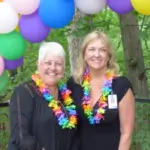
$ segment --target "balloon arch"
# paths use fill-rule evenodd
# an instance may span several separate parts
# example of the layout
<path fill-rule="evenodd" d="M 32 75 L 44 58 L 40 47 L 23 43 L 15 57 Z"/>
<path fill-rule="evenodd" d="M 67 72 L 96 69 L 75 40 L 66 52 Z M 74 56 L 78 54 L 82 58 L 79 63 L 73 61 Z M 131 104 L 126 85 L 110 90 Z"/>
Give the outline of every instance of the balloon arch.
<path fill-rule="evenodd" d="M 75 8 L 77 8 L 81 11 L 86 14 L 94 14 L 99 12 L 104 9 L 105 9 L 106 5 L 113 11 L 119 14 L 125 14 L 135 10 L 140 13 L 144 15 L 150 15 L 150 0 L 0 0 L 0 92 L 7 87 L 7 85 L 9 82 L 9 78 L 6 70 L 13 70 L 20 66 L 23 62 L 24 56 L 26 49 L 26 40 L 32 43 L 38 43 L 43 41 L 49 34 L 51 28 L 56 28 L 54 29 L 62 28 L 69 24 L 72 20 L 75 13 Z"/>

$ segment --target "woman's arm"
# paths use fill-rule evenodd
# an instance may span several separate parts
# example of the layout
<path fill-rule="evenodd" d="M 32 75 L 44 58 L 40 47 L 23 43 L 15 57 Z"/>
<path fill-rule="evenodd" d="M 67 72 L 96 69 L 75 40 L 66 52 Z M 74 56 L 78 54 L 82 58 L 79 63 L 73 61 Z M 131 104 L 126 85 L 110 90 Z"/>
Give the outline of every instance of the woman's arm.
<path fill-rule="evenodd" d="M 11 146 L 12 147 L 16 147 L 16 149 L 23 150 L 34 150 L 36 146 L 36 142 L 34 141 L 33 136 L 29 133 L 30 129 L 32 120 L 33 106 L 33 100 L 29 92 L 25 87 L 24 85 L 21 85 L 15 89 L 11 98 L 10 103 L 10 122 L 11 132 L 10 141 L 8 146 L 8 150 L 12 150 Z M 18 109 L 18 104 L 21 107 L 19 108 Z M 21 138 L 22 135 L 22 140 Z"/>
<path fill-rule="evenodd" d="M 132 133 L 134 125 L 135 106 L 135 101 L 134 96 L 131 89 L 129 89 L 122 99 L 119 104 L 119 110 L 120 122 L 120 126 L 121 136 L 118 150 L 129 150 L 130 148 L 132 137 Z"/>

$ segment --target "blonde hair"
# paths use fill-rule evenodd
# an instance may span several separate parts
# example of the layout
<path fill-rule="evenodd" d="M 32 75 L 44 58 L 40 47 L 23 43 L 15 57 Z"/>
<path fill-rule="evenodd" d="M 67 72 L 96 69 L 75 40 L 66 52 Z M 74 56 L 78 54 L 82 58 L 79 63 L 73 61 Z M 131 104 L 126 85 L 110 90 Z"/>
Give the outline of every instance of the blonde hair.
<path fill-rule="evenodd" d="M 111 43 L 109 39 L 105 33 L 98 31 L 94 31 L 90 33 L 84 38 L 84 39 L 80 49 L 79 56 L 77 62 L 78 63 L 77 66 L 77 70 L 74 71 L 73 76 L 74 79 L 76 83 L 81 84 L 82 84 L 83 76 L 86 68 L 86 64 L 84 60 L 84 57 L 85 51 L 88 45 L 93 41 L 97 39 L 101 40 L 105 47 L 107 48 L 109 55 L 110 58 L 108 62 L 108 70 L 109 70 L 116 74 L 117 76 L 119 73 L 119 68 L 118 64 L 117 64 L 115 59 L 115 55 L 113 51 Z"/>

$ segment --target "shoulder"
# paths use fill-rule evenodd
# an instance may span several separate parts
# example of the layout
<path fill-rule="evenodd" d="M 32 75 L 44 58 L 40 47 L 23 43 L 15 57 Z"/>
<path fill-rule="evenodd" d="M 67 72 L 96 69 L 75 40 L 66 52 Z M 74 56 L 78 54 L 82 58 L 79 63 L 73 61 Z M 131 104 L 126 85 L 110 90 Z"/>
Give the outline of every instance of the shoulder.
<path fill-rule="evenodd" d="M 113 80 L 113 85 L 117 87 L 128 88 L 132 88 L 131 82 L 129 81 L 127 77 L 123 76 L 119 76 Z"/>
<path fill-rule="evenodd" d="M 26 91 L 27 90 L 26 87 L 30 82 L 31 81 L 26 81 L 28 82 L 23 82 L 18 85 L 14 88 L 14 91 Z"/>
<path fill-rule="evenodd" d="M 30 111 L 31 108 L 32 110 L 32 106 L 35 105 L 35 101 L 36 102 L 33 98 L 30 92 L 26 87 L 27 84 L 28 86 L 27 82 L 23 82 L 25 83 L 22 83 L 15 87 L 11 97 L 10 100 L 10 110 L 13 112 L 17 110 L 19 105 L 21 110 L 21 111 L 26 112 Z"/>
<path fill-rule="evenodd" d="M 131 89 L 133 92 L 132 88 L 133 90 L 131 82 L 129 81 L 127 77 L 123 76 L 118 76 L 120 77 L 115 78 L 113 81 L 112 87 L 114 92 L 117 94 L 119 102 L 121 99 L 122 99 L 129 89 Z"/>
<path fill-rule="evenodd" d="M 67 85 L 74 84 L 75 84 L 74 78 L 71 76 L 67 81 Z"/>
<path fill-rule="evenodd" d="M 31 91 L 29 87 L 29 84 L 31 84 L 31 81 L 26 81 L 28 82 L 24 82 L 15 87 L 13 92 L 13 96 L 15 96 L 19 94 L 21 96 L 25 96 L 26 97 L 31 95 Z"/>
<path fill-rule="evenodd" d="M 70 77 L 67 82 L 67 87 L 71 92 L 71 96 L 73 99 L 73 100 L 77 106 L 80 105 L 82 97 L 83 97 L 83 90 L 81 85 L 76 83 L 73 77 Z"/>
<path fill-rule="evenodd" d="M 67 86 L 68 88 L 72 88 L 77 85 L 80 85 L 78 84 L 77 84 L 72 76 L 67 80 Z"/>
<path fill-rule="evenodd" d="M 76 83 L 73 77 L 72 76 L 67 80 L 67 84 L 68 90 L 69 88 L 72 92 L 79 93 L 77 92 L 82 91 L 82 86 L 80 84 Z"/>

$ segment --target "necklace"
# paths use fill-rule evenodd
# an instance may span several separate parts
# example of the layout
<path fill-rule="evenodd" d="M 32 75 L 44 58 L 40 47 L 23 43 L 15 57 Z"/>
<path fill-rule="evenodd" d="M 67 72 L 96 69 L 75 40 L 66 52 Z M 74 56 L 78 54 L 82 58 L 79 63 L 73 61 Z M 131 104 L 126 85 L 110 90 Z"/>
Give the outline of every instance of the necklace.
<path fill-rule="evenodd" d="M 55 99 L 50 93 L 50 90 L 47 88 L 46 88 L 44 84 L 41 80 L 38 74 L 33 74 L 32 77 L 32 79 L 35 83 L 39 90 L 43 96 L 45 100 L 49 102 L 48 106 L 52 109 L 56 117 L 57 117 L 58 123 L 63 129 L 65 128 L 69 128 L 71 129 L 76 127 L 77 123 L 77 118 L 76 107 L 73 103 L 73 100 L 70 95 L 71 93 L 71 91 L 67 89 L 66 84 L 64 84 L 61 82 L 59 82 L 58 87 L 61 93 L 61 97 L 62 95 L 64 105 L 58 105 L 61 103 L 60 101 Z"/>
<path fill-rule="evenodd" d="M 84 111 L 85 116 L 86 116 L 89 121 L 90 124 L 96 124 L 100 123 L 101 118 L 102 119 L 104 120 L 104 115 L 106 111 L 108 108 L 107 100 L 108 96 L 112 91 L 112 82 L 115 76 L 112 72 L 108 71 L 107 71 L 105 75 L 106 79 L 106 80 L 102 89 L 102 94 L 97 103 L 98 107 L 97 109 L 92 109 L 90 105 L 91 96 L 90 91 L 91 91 L 90 86 L 90 74 L 89 70 L 86 70 L 85 74 L 84 72 L 83 80 L 83 84 L 82 84 L 84 95 L 82 101 L 82 107 Z"/>

